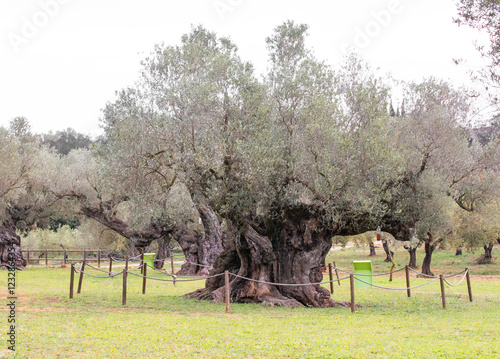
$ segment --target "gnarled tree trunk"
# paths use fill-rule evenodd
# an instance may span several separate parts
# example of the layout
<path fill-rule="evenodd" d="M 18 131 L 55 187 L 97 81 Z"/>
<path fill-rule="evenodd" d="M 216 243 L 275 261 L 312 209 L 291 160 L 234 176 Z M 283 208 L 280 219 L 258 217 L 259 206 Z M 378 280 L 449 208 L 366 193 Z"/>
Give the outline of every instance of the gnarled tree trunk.
<path fill-rule="evenodd" d="M 283 263 L 276 264 L 280 261 L 275 253 L 271 241 L 267 236 L 260 234 L 251 226 L 247 225 L 236 237 L 232 245 L 228 245 L 217 261 L 211 275 L 223 273 L 225 269 L 240 277 L 230 276 L 231 298 L 233 302 L 262 303 L 271 305 L 298 306 L 305 305 L 293 296 L 293 289 L 284 290 L 285 287 L 276 286 L 268 283 L 292 283 L 296 284 L 295 280 L 310 283 L 308 279 L 303 276 L 298 267 L 294 271 L 290 271 L 291 265 Z M 205 288 L 186 295 L 187 298 L 208 299 L 221 303 L 224 299 L 224 281 L 222 276 L 207 280 Z M 298 289 L 297 293 L 300 297 L 304 297 L 302 289 Z M 283 279 L 290 277 L 288 281 Z"/>
<path fill-rule="evenodd" d="M 165 260 L 168 256 L 169 252 L 169 245 L 171 240 L 171 236 L 165 236 L 157 239 L 158 247 L 155 257 L 154 268 L 159 270 L 163 268 Z"/>
<path fill-rule="evenodd" d="M 492 256 L 493 244 L 491 243 L 487 245 L 484 245 L 484 259 L 483 264 L 487 264 L 491 263 L 492 259 Z"/>
<path fill-rule="evenodd" d="M 199 275 L 207 275 L 212 268 L 213 264 L 224 249 L 224 243 L 223 239 L 224 235 L 221 224 L 215 212 L 209 207 L 205 205 L 198 204 L 197 208 L 204 227 L 205 232 L 204 235 L 199 242 L 198 259 L 199 269 L 197 273 Z"/>
<path fill-rule="evenodd" d="M 332 245 L 332 232 L 321 228 L 318 220 L 301 215 L 300 212 L 295 212 L 286 219 L 282 225 L 281 229 L 274 238 L 274 246 L 278 259 L 278 278 L 280 283 L 307 284 L 322 282 L 323 277 L 321 268 L 325 265 L 325 259 Z M 337 305 L 330 297 L 329 291 L 319 285 L 308 285 L 306 286 L 286 286 L 280 287 L 280 292 L 286 296 L 298 300 L 302 305 L 317 307 L 331 307 Z"/>
<path fill-rule="evenodd" d="M 430 276 L 434 276 L 433 272 L 431 270 L 431 265 L 432 255 L 438 244 L 442 242 L 444 238 L 440 238 L 437 240 L 433 242 L 433 238 L 432 234 L 428 232 L 427 234 L 427 238 L 425 238 L 425 247 L 424 245 L 425 252 L 425 256 L 422 265 L 422 274 L 428 275 Z"/>
<path fill-rule="evenodd" d="M 21 270 L 25 268 L 26 262 L 21 253 L 20 248 L 21 241 L 19 236 L 16 233 L 16 229 L 13 221 L 9 220 L 0 225 L 0 268 L 4 268 L 13 269 L 14 265 L 15 268 Z"/>
<path fill-rule="evenodd" d="M 175 230 L 173 234 L 174 238 L 179 244 L 182 250 L 185 257 L 185 262 L 182 266 L 176 275 L 192 276 L 197 275 L 200 270 L 199 256 L 200 252 L 200 243 L 204 235 L 186 227 L 182 227 Z"/>
<path fill-rule="evenodd" d="M 369 246 L 370 250 L 370 254 L 369 255 L 370 257 L 375 256 L 376 256 L 376 252 L 375 247 L 373 242 L 370 242 Z"/>
<path fill-rule="evenodd" d="M 222 274 L 226 270 L 234 274 L 238 273 L 241 263 L 238 253 L 236 249 L 236 244 L 234 239 L 235 235 L 231 235 L 231 240 L 226 241 L 226 245 L 224 250 L 216 260 L 210 273 L 210 275 Z M 208 278 L 205 283 L 205 288 L 197 290 L 194 292 L 188 294 L 184 297 L 206 300 L 211 300 L 215 302 L 222 302 L 224 297 L 224 276 L 218 276 L 216 277 Z M 234 279 L 232 276 L 230 279 Z"/>
<path fill-rule="evenodd" d="M 333 301 L 328 290 L 315 283 L 321 282 L 323 278 L 321 269 L 325 263 L 325 258 L 332 245 L 332 232 L 321 227 L 318 220 L 312 217 L 305 211 L 297 210 L 288 212 L 282 221 L 270 225 L 265 229 L 248 224 L 242 225 L 237 233 L 228 240 L 226 249 L 217 260 L 211 275 L 221 274 L 226 270 L 241 277 L 231 276 L 231 299 L 236 302 L 255 302 L 273 305 L 296 306 L 329 307 L 348 304 Z M 208 299 L 218 302 L 223 300 L 224 286 L 223 277 L 218 277 L 207 280 L 205 288 L 188 294 L 188 298 Z"/>
<path fill-rule="evenodd" d="M 164 229 L 157 224 L 151 223 L 138 230 L 133 229 L 126 223 L 117 217 L 113 212 L 108 203 L 102 203 L 100 207 L 82 206 L 81 210 L 83 214 L 89 218 L 93 219 L 124 237 L 133 241 L 134 245 L 139 248 L 143 248 L 149 245 L 152 241 L 163 237 L 169 233 L 170 228 Z"/>
<path fill-rule="evenodd" d="M 417 269 L 416 260 L 416 252 L 417 248 L 413 248 L 409 247 L 411 248 L 407 248 L 407 250 L 409 253 L 410 257 L 408 266 L 411 268 L 416 269 Z"/>
<path fill-rule="evenodd" d="M 386 258 L 385 258 L 384 262 L 392 262 L 392 260 L 394 257 L 394 252 L 392 251 L 390 251 L 387 240 L 383 240 L 383 248 L 386 254 Z"/>

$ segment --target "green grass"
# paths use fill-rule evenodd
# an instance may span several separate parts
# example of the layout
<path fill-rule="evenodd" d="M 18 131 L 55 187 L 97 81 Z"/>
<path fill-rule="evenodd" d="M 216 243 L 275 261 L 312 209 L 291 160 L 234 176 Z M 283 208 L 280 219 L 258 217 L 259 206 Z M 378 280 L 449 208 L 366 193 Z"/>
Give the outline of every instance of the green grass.
<path fill-rule="evenodd" d="M 412 297 L 407 299 L 405 291 L 356 290 L 356 302 L 362 305 L 354 314 L 345 308 L 316 309 L 312 308 L 279 308 L 248 304 L 231 304 L 231 314 L 225 314 L 225 305 L 203 301 L 182 299 L 182 295 L 202 286 L 203 282 L 178 283 L 175 287 L 170 283 L 149 281 L 146 295 L 141 295 L 141 279 L 130 275 L 127 306 L 121 307 L 122 278 L 106 279 L 84 278 L 82 294 L 76 294 L 73 300 L 69 299 L 69 269 L 32 266 L 17 274 L 17 291 L 18 349 L 15 357 L 20 358 L 409 358 L 500 358 L 500 342 L 498 338 L 498 319 L 500 315 L 500 277 L 472 275 L 474 303 L 468 302 L 466 282 L 455 288 L 446 287 L 448 310 L 442 310 L 439 281 L 412 291 Z M 356 248 L 332 253 L 339 267 L 352 268 L 352 259 L 366 259 L 361 255 L 367 251 Z M 444 263 L 452 257 L 438 252 L 435 259 L 436 269 L 447 269 L 442 273 L 450 273 L 465 268 L 462 262 L 454 267 Z M 387 277 L 374 278 L 374 283 L 385 286 L 405 287 L 404 276 L 397 275 L 390 284 Z M 343 281 L 341 286 L 336 285 L 333 298 L 338 301 L 349 301 L 348 282 Z M 5 288 L 1 301 L 6 302 L 7 272 L 0 272 L 0 288 Z M 374 261 L 376 269 L 387 270 L 380 249 Z M 3 339 L 7 330 L 7 312 L 4 305 L 3 335 Z M 13 358 L 2 339 L 1 353 Z M 412 286 L 427 282 L 412 276 Z M 474 274 L 479 269 L 468 264 Z"/>

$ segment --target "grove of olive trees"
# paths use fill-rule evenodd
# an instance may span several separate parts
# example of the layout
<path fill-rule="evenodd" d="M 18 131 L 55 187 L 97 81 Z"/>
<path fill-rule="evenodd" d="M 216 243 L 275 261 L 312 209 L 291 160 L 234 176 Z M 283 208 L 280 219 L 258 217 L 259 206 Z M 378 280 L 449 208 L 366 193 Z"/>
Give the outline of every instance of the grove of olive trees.
<path fill-rule="evenodd" d="M 2 157 L 10 154 L 11 162 L 1 163 L 0 204 L 0 244 L 20 247 L 15 227 L 61 210 L 90 218 L 128 239 L 131 245 L 141 248 L 158 241 L 157 259 L 164 260 L 169 241 L 176 240 L 187 258 L 180 274 L 219 274 L 227 270 L 240 277 L 231 276 L 231 300 L 275 305 L 329 307 L 337 305 L 325 288 L 313 284 L 322 281 L 322 269 L 334 236 L 355 235 L 380 228 L 400 240 L 410 242 L 410 265 L 416 268 L 415 243 L 425 245 L 422 273 L 431 274 L 431 257 L 436 247 L 445 241 L 472 248 L 492 243 L 499 235 L 489 216 L 498 205 L 498 138 L 482 144 L 472 139 L 469 121 L 474 105 L 466 91 L 434 78 L 404 85 L 404 111 L 393 111 L 391 87 L 357 55 L 350 53 L 337 69 L 316 58 L 306 44 L 308 26 L 288 21 L 277 27 L 267 39 L 268 72 L 259 79 L 251 64 L 240 58 L 237 47 L 230 39 L 222 38 L 198 25 L 175 46 L 160 44 L 143 61 L 141 75 L 134 86 L 117 92 L 116 99 L 105 106 L 102 117 L 103 138 L 91 148 L 79 148 L 61 156 L 30 135 L 14 127 L 0 132 Z M 222 301 L 224 288 L 221 277 L 207 279 L 205 287 L 186 296 L 193 298 Z M 481 229 L 482 238 L 463 229 Z M 25 210 L 24 216 L 14 214 Z"/>

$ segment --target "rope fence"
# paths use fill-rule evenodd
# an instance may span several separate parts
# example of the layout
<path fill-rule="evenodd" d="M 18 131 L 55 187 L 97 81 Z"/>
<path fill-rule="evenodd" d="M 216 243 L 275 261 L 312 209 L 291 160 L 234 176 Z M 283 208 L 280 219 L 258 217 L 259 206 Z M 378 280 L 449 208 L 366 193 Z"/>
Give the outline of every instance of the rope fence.
<path fill-rule="evenodd" d="M 441 275 L 437 276 L 429 275 L 425 275 L 407 266 L 386 273 L 370 274 L 358 274 L 344 270 L 330 263 L 328 266 L 329 280 L 320 282 L 310 283 L 278 283 L 250 278 L 234 273 L 226 272 L 213 275 L 196 277 L 188 276 L 178 276 L 174 274 L 170 274 L 157 269 L 145 262 L 141 254 L 141 264 L 135 268 L 129 268 L 129 258 L 125 257 L 125 268 L 120 272 L 115 272 L 103 270 L 95 267 L 83 261 L 78 269 L 75 264 L 71 264 L 70 289 L 70 299 L 73 299 L 74 277 L 75 272 L 80 274 L 77 293 L 81 293 L 82 284 L 84 275 L 100 279 L 113 278 L 123 274 L 122 305 L 126 305 L 127 283 L 127 278 L 128 274 L 138 277 L 143 279 L 143 284 L 142 293 L 145 295 L 147 279 L 151 280 L 174 283 L 179 282 L 189 282 L 205 280 L 225 276 L 225 292 L 226 312 L 230 314 L 230 277 L 261 284 L 285 287 L 294 287 L 317 286 L 329 284 L 331 294 L 334 294 L 333 283 L 337 281 L 339 285 L 341 281 L 350 279 L 351 304 L 351 311 L 355 312 L 355 290 L 354 281 L 356 280 L 366 285 L 380 289 L 398 291 L 407 291 L 407 296 L 411 297 L 411 290 L 423 287 L 431 284 L 439 280 L 440 282 L 442 302 L 443 309 L 446 309 L 445 283 L 451 287 L 457 287 L 466 279 L 470 303 L 473 301 L 470 280 L 470 274 L 468 268 L 458 273 L 447 275 Z M 404 270 L 406 277 L 406 287 L 389 287 L 373 284 L 358 277 L 377 277 L 385 275 L 391 275 Z M 411 286 L 409 272 L 411 271 L 417 273 L 418 275 L 430 280 L 423 284 Z M 148 268 L 167 276 L 171 277 L 172 279 L 154 277 L 147 275 Z M 93 275 L 85 271 L 86 266 L 93 270 L 109 274 L 107 275 Z M 463 275 L 459 282 L 455 284 L 450 283 L 447 279 L 457 277 Z M 339 279 L 338 271 L 349 275 Z M 333 278 L 333 268 L 336 274 L 336 279 Z M 132 272 L 140 269 L 140 274 Z"/>

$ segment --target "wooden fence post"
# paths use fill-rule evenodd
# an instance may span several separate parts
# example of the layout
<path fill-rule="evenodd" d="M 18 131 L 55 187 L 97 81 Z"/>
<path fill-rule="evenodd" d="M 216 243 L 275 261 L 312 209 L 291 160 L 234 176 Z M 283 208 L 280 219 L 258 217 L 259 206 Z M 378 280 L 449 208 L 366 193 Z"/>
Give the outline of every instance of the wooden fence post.
<path fill-rule="evenodd" d="M 473 302 L 473 298 L 471 288 L 471 284 L 470 279 L 469 270 L 470 269 L 466 268 L 466 276 L 468 291 L 469 298 L 470 302 Z"/>
<path fill-rule="evenodd" d="M 123 279 L 122 298 L 122 304 L 123 306 L 126 305 L 127 295 L 127 280 L 128 262 L 128 254 L 126 257 L 125 263 L 125 267 L 123 271 Z"/>
<path fill-rule="evenodd" d="M 63 263 L 66 264 L 67 264 L 67 253 L 66 249 L 64 249 L 64 253 L 63 254 L 64 258 Z"/>
<path fill-rule="evenodd" d="M 352 274 L 350 274 L 350 284 L 351 302 L 351 312 L 354 312 L 355 310 L 355 301 L 354 284 L 354 275 Z"/>
<path fill-rule="evenodd" d="M 143 283 L 142 294 L 145 294 L 146 290 L 146 286 L 147 272 L 147 263 L 144 263 L 144 267 L 142 268 L 143 272 Z"/>
<path fill-rule="evenodd" d="M 411 297 L 410 283 L 409 270 L 409 269 L 408 265 L 405 266 L 406 278 L 407 294 L 408 297 Z"/>
<path fill-rule="evenodd" d="M 332 265 L 330 262 L 328 265 L 329 276 L 330 284 L 330 291 L 332 295 L 334 293 L 333 284 L 333 280 Z"/>
<path fill-rule="evenodd" d="M 84 272 L 85 266 L 85 261 L 83 261 L 82 264 L 80 271 L 80 275 L 79 280 L 77 293 L 80 294 L 81 292 L 82 285 Z"/>
<path fill-rule="evenodd" d="M 48 251 L 46 248 L 45 253 L 45 265 L 48 266 Z"/>
<path fill-rule="evenodd" d="M 339 279 L 339 276 L 335 260 L 333 263 L 333 264 L 335 268 L 335 271 L 337 280 L 339 287 L 341 284 L 341 283 Z"/>
<path fill-rule="evenodd" d="M 145 275 L 144 272 L 144 248 L 142 248 L 141 253 L 140 262 L 141 270 L 141 274 L 144 275 Z"/>
<path fill-rule="evenodd" d="M 230 313 L 230 288 L 229 277 L 229 273 L 226 269 L 225 274 L 225 299 L 226 309 L 226 313 Z"/>
<path fill-rule="evenodd" d="M 75 271 L 74 264 L 71 264 L 70 284 L 70 289 L 69 298 L 72 299 L 73 299 L 74 280 L 74 275 Z"/>
<path fill-rule="evenodd" d="M 27 263 L 29 266 L 30 256 L 30 252 L 28 248 L 27 253 Z"/>
<path fill-rule="evenodd" d="M 102 250 L 98 249 L 98 268 L 102 267 L 101 266 L 101 251 Z"/>
<path fill-rule="evenodd" d="M 85 263 L 87 255 L 87 251 L 85 250 L 83 250 L 83 260 Z"/>
<path fill-rule="evenodd" d="M 445 294 L 444 279 L 442 273 L 439 277 L 440 279 L 441 293 L 442 299 L 442 303 L 443 309 L 446 309 L 446 299 Z"/>
<path fill-rule="evenodd" d="M 171 268 L 172 275 L 175 275 L 174 270 L 175 272 L 174 265 L 173 254 L 171 250 L 170 252 Z M 173 285 L 175 286 L 176 284 L 175 277 L 173 277 Z"/>
<path fill-rule="evenodd" d="M 109 271 L 110 275 L 112 271 L 113 260 L 110 254 L 109 261 Z"/>

